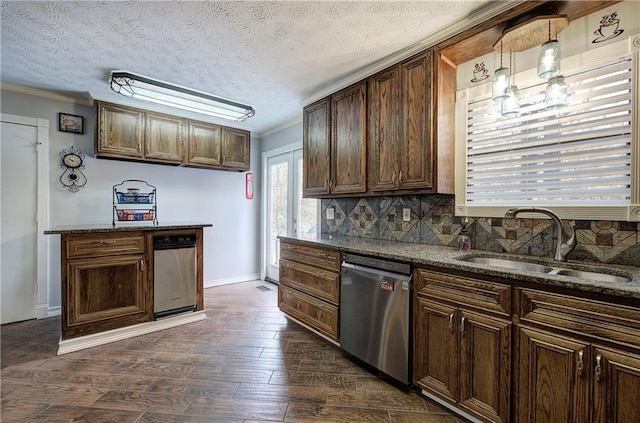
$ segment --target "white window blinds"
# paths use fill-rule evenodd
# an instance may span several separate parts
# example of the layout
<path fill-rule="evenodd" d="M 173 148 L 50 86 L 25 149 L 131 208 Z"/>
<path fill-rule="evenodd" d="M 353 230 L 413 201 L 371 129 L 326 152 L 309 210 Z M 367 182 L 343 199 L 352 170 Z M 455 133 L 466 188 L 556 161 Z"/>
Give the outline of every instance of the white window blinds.
<path fill-rule="evenodd" d="M 548 206 L 629 205 L 631 197 L 631 165 L 632 77 L 633 71 L 632 60 L 630 56 L 618 60 L 578 71 L 564 76 L 569 88 L 569 106 L 551 112 L 544 108 L 544 96 L 545 82 L 520 90 L 521 114 L 512 118 L 501 118 L 498 107 L 488 95 L 467 99 L 466 148 L 466 202 L 468 206 L 500 205 L 516 206 L 527 205 Z"/>

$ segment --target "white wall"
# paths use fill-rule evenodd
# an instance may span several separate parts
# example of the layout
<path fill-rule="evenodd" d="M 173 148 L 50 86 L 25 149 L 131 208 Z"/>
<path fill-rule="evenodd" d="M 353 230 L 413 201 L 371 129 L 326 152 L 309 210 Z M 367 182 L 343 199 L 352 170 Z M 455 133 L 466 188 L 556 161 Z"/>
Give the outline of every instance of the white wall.
<path fill-rule="evenodd" d="M 252 201 L 245 198 L 245 173 L 208 170 L 93 158 L 93 108 L 88 106 L 2 90 L 0 110 L 4 113 L 48 119 L 50 123 L 49 226 L 84 224 L 110 224 L 112 220 L 112 186 L 126 179 L 142 179 L 157 187 L 157 204 L 159 223 L 194 222 L 211 223 L 214 227 L 204 229 L 204 279 L 207 286 L 253 279 L 259 275 L 261 178 L 260 147 L 256 139 L 251 139 L 251 170 L 254 174 L 255 197 Z M 60 151 L 72 145 L 86 154 L 84 173 L 88 180 L 87 185 L 76 193 L 71 193 L 62 186 L 58 179 L 62 172 L 58 156 Z M 54 310 L 60 306 L 60 236 L 50 236 L 49 295 L 49 309 Z M 81 135 L 59 132 L 57 122 L 59 112 L 85 116 L 85 133 Z"/>

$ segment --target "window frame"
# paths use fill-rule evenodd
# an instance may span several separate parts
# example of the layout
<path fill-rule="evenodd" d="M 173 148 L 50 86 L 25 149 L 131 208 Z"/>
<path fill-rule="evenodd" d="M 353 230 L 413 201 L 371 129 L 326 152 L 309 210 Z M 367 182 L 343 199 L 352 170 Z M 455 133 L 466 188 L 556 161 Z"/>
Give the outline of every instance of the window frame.
<path fill-rule="evenodd" d="M 541 204 L 537 206 L 552 208 L 562 219 L 589 220 L 604 220 L 640 222 L 640 98 L 640 35 L 636 34 L 616 42 L 580 53 L 562 60 L 563 73 L 568 74 L 627 56 L 632 56 L 631 131 L 631 196 L 629 204 L 613 206 L 592 205 L 585 202 L 585 206 L 565 205 L 550 206 Z M 467 184 L 467 99 L 491 93 L 491 81 L 486 83 L 458 90 L 456 94 L 455 129 L 455 164 L 456 168 L 455 195 L 455 215 L 460 216 L 487 217 L 502 217 L 511 206 L 501 205 L 473 205 L 467 204 L 466 192 Z M 516 85 L 526 87 L 541 83 L 535 68 L 515 73 Z"/>

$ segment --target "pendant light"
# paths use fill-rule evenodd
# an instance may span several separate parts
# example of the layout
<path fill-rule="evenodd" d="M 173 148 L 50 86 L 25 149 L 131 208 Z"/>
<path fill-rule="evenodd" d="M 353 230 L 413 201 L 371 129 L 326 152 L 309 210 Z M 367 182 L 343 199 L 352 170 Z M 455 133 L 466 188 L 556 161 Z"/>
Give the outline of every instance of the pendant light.
<path fill-rule="evenodd" d="M 503 67 L 502 60 L 503 55 L 502 46 L 502 42 L 500 42 L 500 66 L 494 73 L 494 77 L 492 85 L 492 98 L 494 102 L 501 102 L 507 98 L 507 94 L 506 91 L 509 86 L 510 74 L 510 69 Z"/>
<path fill-rule="evenodd" d="M 568 103 L 568 87 L 563 76 L 559 75 L 550 78 L 545 91 L 545 108 L 549 110 L 557 109 L 566 106 Z"/>
<path fill-rule="evenodd" d="M 501 113 L 503 117 L 511 117 L 516 116 L 520 113 L 519 95 L 519 91 L 515 83 L 515 71 L 512 77 L 513 81 L 508 87 L 505 92 L 506 97 L 502 100 L 501 105 Z M 509 68 L 513 69 L 512 65 L 512 61 L 513 53 L 510 53 L 510 59 Z"/>
<path fill-rule="evenodd" d="M 539 77 L 547 79 L 560 73 L 561 52 L 559 43 L 556 36 L 552 41 L 551 36 L 551 21 L 549 21 L 548 28 L 548 40 L 541 47 L 538 58 L 537 73 Z"/>

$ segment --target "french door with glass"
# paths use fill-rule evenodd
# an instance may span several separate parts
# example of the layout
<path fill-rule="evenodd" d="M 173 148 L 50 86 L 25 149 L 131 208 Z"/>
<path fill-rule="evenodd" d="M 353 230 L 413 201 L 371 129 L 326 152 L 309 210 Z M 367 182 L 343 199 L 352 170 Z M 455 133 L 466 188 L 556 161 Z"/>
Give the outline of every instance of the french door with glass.
<path fill-rule="evenodd" d="M 303 171 L 302 148 L 284 153 L 275 155 L 267 158 L 266 175 L 267 190 L 266 205 L 266 249 L 265 253 L 266 261 L 265 276 L 274 282 L 279 280 L 279 235 L 292 236 L 313 233 L 317 230 L 319 200 L 302 198 L 303 178 Z"/>

